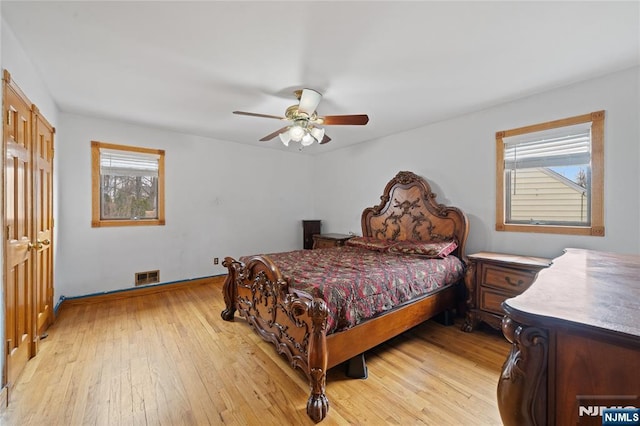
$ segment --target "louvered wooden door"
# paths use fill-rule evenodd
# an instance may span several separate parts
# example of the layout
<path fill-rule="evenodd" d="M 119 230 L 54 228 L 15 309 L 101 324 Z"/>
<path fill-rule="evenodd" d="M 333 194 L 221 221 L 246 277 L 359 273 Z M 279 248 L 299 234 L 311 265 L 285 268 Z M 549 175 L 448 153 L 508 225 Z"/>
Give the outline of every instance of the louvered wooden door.
<path fill-rule="evenodd" d="M 53 257 L 52 178 L 53 138 L 54 130 L 13 81 L 6 69 L 3 74 L 3 84 L 4 192 L 4 241 L 5 264 L 4 274 L 6 358 L 4 376 L 4 384 L 11 386 L 24 368 L 28 360 L 36 354 L 39 337 L 53 320 Z"/>

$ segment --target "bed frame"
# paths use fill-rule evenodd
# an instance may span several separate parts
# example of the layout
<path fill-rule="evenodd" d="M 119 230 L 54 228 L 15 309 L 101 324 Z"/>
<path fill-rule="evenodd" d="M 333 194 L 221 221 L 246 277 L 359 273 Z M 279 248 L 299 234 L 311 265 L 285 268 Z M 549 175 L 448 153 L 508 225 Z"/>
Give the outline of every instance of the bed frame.
<path fill-rule="evenodd" d="M 236 310 L 244 317 L 263 339 L 274 344 L 278 352 L 287 358 L 292 367 L 299 368 L 307 375 L 311 390 L 307 405 L 307 415 L 317 423 L 327 415 L 329 404 L 325 392 L 326 373 L 328 369 L 360 355 L 366 351 L 439 314 L 457 308 L 457 288 L 453 286 L 404 304 L 387 313 L 364 322 L 350 329 L 326 335 L 326 327 L 328 312 L 326 304 L 320 297 L 291 288 L 275 264 L 266 256 L 253 256 L 243 263 L 226 256 L 223 264 L 229 271 L 222 290 L 226 306 L 221 315 L 224 320 L 232 321 Z M 411 172 L 401 171 L 386 186 L 379 205 L 363 210 L 361 222 L 363 235 L 382 239 L 434 241 L 456 239 L 458 247 L 454 254 L 468 264 L 464 254 L 468 228 L 467 218 L 460 209 L 435 203 L 436 197 L 425 180 Z"/>

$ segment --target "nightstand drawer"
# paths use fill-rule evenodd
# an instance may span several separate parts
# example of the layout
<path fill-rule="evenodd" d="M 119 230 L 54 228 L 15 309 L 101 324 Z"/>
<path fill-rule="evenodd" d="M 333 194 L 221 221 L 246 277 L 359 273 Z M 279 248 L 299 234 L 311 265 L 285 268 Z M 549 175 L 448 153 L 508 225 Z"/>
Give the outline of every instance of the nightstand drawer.
<path fill-rule="evenodd" d="M 501 293 L 495 292 L 488 289 L 482 288 L 480 296 L 480 309 L 494 313 L 503 316 L 505 313 L 501 306 L 502 302 L 512 296 L 507 296 Z"/>
<path fill-rule="evenodd" d="M 353 237 L 352 235 L 344 234 L 317 234 L 313 236 L 313 249 L 327 248 L 343 246 L 347 240 Z"/>
<path fill-rule="evenodd" d="M 313 249 L 336 247 L 340 245 L 340 243 L 333 240 L 321 238 L 317 238 L 314 240 L 314 244 Z"/>
<path fill-rule="evenodd" d="M 483 273 L 482 285 L 498 288 L 514 292 L 520 293 L 529 287 L 533 282 L 537 274 L 524 271 L 519 271 L 514 269 L 492 265 L 484 265 Z"/>

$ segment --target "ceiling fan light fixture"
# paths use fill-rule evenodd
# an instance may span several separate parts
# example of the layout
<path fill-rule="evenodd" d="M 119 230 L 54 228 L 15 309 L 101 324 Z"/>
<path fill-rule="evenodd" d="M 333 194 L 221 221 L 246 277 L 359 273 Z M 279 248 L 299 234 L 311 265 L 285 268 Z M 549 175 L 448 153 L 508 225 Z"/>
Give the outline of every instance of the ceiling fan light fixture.
<path fill-rule="evenodd" d="M 288 130 L 279 134 L 279 137 L 284 145 L 288 147 L 291 139 L 291 137 Z"/>
<path fill-rule="evenodd" d="M 370 119 L 367 114 L 334 115 L 319 116 L 316 110 L 322 98 L 322 94 L 316 90 L 305 88 L 294 92 L 299 101 L 297 105 L 292 105 L 287 108 L 283 117 L 273 115 L 239 111 L 233 111 L 234 114 L 291 121 L 291 123 L 263 137 L 259 141 L 269 141 L 278 136 L 284 145 L 288 147 L 291 141 L 300 142 L 302 147 L 312 145 L 314 141 L 320 144 L 325 144 L 333 140 L 325 134 L 325 130 L 315 126 L 334 125 L 366 125 Z"/>
<path fill-rule="evenodd" d="M 293 125 L 288 132 L 290 136 L 291 139 L 296 142 L 300 142 L 303 138 L 305 136 L 306 132 L 304 128 L 296 125 Z"/>
<path fill-rule="evenodd" d="M 307 132 L 303 137 L 301 141 L 301 145 L 304 146 L 310 146 L 315 140 L 313 136 L 311 134 Z"/>

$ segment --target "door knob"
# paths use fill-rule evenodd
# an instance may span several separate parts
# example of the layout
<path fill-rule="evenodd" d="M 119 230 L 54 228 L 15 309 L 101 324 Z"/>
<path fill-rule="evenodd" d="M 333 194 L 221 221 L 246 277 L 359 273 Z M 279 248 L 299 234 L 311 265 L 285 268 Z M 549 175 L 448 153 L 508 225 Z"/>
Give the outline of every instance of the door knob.
<path fill-rule="evenodd" d="M 48 239 L 41 240 L 37 240 L 35 244 L 34 244 L 30 242 L 28 244 L 28 249 L 31 250 L 39 250 L 43 248 L 44 246 L 48 246 L 51 243 L 49 239 Z"/>
<path fill-rule="evenodd" d="M 28 249 L 31 250 L 38 250 L 43 248 L 43 242 L 39 241 L 37 241 L 36 244 L 34 244 L 30 242 L 28 244 Z"/>

